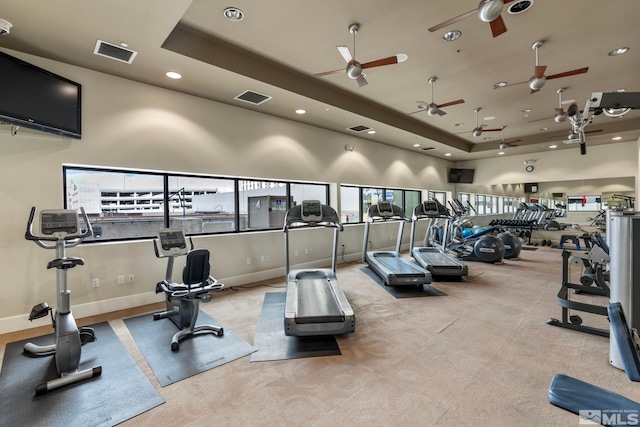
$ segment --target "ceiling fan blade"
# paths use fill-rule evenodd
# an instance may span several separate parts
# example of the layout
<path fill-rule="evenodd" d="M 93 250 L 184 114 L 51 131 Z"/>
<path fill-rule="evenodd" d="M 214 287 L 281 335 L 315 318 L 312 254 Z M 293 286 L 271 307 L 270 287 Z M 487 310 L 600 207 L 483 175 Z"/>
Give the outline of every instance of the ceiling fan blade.
<path fill-rule="evenodd" d="M 524 81 L 515 83 L 507 84 L 503 86 L 494 87 L 494 89 L 499 89 L 501 88 L 514 86 L 523 84 L 527 84 L 529 83 L 528 79 L 527 81 Z"/>
<path fill-rule="evenodd" d="M 493 129 L 483 129 L 483 132 L 490 132 L 501 131 L 504 129 L 500 128 L 495 128 Z M 485 126 L 487 125 L 483 125 L 481 126 Z"/>
<path fill-rule="evenodd" d="M 604 130 L 602 129 L 598 129 L 596 130 L 592 130 L 583 132 L 586 134 L 591 133 L 603 132 L 602 131 Z"/>
<path fill-rule="evenodd" d="M 442 108 L 459 104 L 466 102 L 462 99 L 459 99 L 457 100 L 442 104 L 438 104 L 438 108 Z"/>
<path fill-rule="evenodd" d="M 432 27 L 427 30 L 430 32 L 434 32 L 438 30 L 458 22 L 469 17 L 473 16 L 478 13 L 477 12 L 477 8 L 468 12 L 462 14 L 456 17 L 450 19 Z"/>
<path fill-rule="evenodd" d="M 362 64 L 361 65 L 363 69 L 394 64 L 398 63 L 398 59 L 397 55 L 369 62 Z"/>
<path fill-rule="evenodd" d="M 513 147 L 518 146 L 517 142 L 521 142 L 523 140 L 519 139 L 517 139 L 515 140 L 509 141 L 504 144 L 506 144 L 511 147 Z"/>
<path fill-rule="evenodd" d="M 535 66 L 534 75 L 535 78 L 540 78 L 544 76 L 544 72 L 546 71 L 547 67 L 548 66 Z"/>
<path fill-rule="evenodd" d="M 346 71 L 345 70 L 344 68 L 340 68 L 342 69 L 329 71 L 314 74 L 314 76 L 323 76 L 330 75 L 342 72 Z"/>
<path fill-rule="evenodd" d="M 584 67 L 584 68 L 577 69 L 561 73 L 556 74 L 549 76 L 547 76 L 547 80 L 559 78 L 576 75 L 578 74 L 587 73 L 589 68 L 588 67 Z"/>
<path fill-rule="evenodd" d="M 360 87 L 367 85 L 368 83 L 363 74 L 361 74 L 356 80 L 356 81 Z"/>
<path fill-rule="evenodd" d="M 349 63 L 354 59 L 351 54 L 349 48 L 346 46 L 337 46 L 337 48 L 339 52 L 345 60 L 348 64 Z"/>
<path fill-rule="evenodd" d="M 443 111 L 438 108 L 437 107 L 436 114 L 438 114 L 440 116 L 446 115 L 447 113 Z"/>
<path fill-rule="evenodd" d="M 500 14 L 500 16 L 492 21 L 490 21 L 490 25 L 492 33 L 492 34 L 494 38 L 508 31 L 507 30 L 507 29 L 503 19 Z"/>
<path fill-rule="evenodd" d="M 426 111 L 426 109 L 422 108 L 424 109 L 420 109 L 416 111 L 408 113 L 408 114 L 412 115 L 410 114 L 415 114 L 417 113 Z"/>
<path fill-rule="evenodd" d="M 540 121 L 548 120 L 553 119 L 553 115 L 552 117 L 547 117 L 534 120 L 528 121 L 528 123 L 532 123 Z"/>

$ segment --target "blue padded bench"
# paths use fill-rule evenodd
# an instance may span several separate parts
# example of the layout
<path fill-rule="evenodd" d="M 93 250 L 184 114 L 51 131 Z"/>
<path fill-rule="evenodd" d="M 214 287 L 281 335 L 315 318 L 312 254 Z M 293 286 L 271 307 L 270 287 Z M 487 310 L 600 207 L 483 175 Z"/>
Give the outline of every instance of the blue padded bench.
<path fill-rule="evenodd" d="M 577 235 L 561 235 L 560 241 L 559 242 L 558 249 L 563 249 L 565 241 L 566 242 L 570 242 L 574 244 L 575 248 L 575 250 L 579 250 L 581 249 L 578 237 Z"/>
<path fill-rule="evenodd" d="M 640 412 L 640 404 L 621 395 L 563 374 L 556 374 L 549 387 L 548 397 L 551 404 L 576 414 L 588 417 L 592 421 L 605 425 L 631 425 L 627 421 L 626 416 L 638 416 Z M 611 420 L 619 421 L 619 423 L 611 422 Z"/>
<path fill-rule="evenodd" d="M 609 304 L 607 308 L 613 334 L 619 350 L 621 359 L 627 376 L 629 380 L 636 382 L 640 381 L 640 360 L 635 342 L 627 323 L 626 318 L 621 305 L 619 302 Z"/>
<path fill-rule="evenodd" d="M 556 374 L 549 387 L 548 396 L 550 403 L 571 412 L 588 418 L 604 425 L 626 425 L 637 424 L 640 416 L 640 404 L 621 395 L 571 377 L 561 374 Z M 636 345 L 626 320 L 621 304 L 617 302 L 609 304 L 607 308 L 613 337 L 616 341 L 627 377 L 632 381 L 640 382 L 640 359 Z M 626 419 L 627 415 L 635 418 Z"/>

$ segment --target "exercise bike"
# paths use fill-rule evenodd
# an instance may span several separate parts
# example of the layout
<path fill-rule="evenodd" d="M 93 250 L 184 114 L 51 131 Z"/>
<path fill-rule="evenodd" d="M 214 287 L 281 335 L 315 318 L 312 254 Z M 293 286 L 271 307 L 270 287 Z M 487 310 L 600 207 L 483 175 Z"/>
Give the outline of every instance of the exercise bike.
<path fill-rule="evenodd" d="M 29 317 L 30 321 L 50 314 L 55 332 L 55 340 L 53 344 L 41 346 L 29 342 L 23 347 L 26 353 L 36 356 L 54 356 L 58 378 L 37 385 L 35 389 L 36 396 L 64 386 L 101 375 L 102 367 L 98 366 L 79 371 L 82 344 L 96 340 L 94 329 L 86 327 L 78 328 L 71 311 L 70 302 L 70 292 L 67 287 L 67 270 L 84 264 L 84 259 L 66 256 L 66 248 L 74 247 L 94 233 L 84 209 L 80 208 L 86 230 L 82 231 L 76 210 L 60 209 L 41 210 L 40 215 L 40 235 L 33 235 L 33 222 L 37 209 L 32 207 L 25 234 L 25 238 L 34 242 L 43 249 L 56 249 L 56 258 L 48 263 L 47 269 L 56 268 L 57 298 L 57 308 L 54 315 L 51 307 L 45 302 L 35 305 L 32 309 Z M 55 242 L 55 244 L 48 244 L 44 242 Z"/>
<path fill-rule="evenodd" d="M 152 314 L 154 320 L 169 318 L 179 330 L 173 336 L 171 342 L 171 351 L 178 351 L 180 342 L 186 338 L 201 334 L 212 334 L 222 338 L 224 330 L 221 326 L 213 325 L 202 325 L 196 326 L 200 302 L 209 303 L 212 298 L 211 292 L 218 292 L 225 286 L 210 275 L 209 251 L 205 249 L 194 249 L 193 242 L 189 237 L 190 249 L 188 248 L 186 239 L 182 229 L 163 229 L 158 232 L 159 245 L 153 240 L 155 255 L 159 258 L 168 258 L 165 280 L 160 281 L 156 285 L 155 293 L 165 293 L 166 310 Z M 183 271 L 183 283 L 176 283 L 172 280 L 174 261 L 178 256 L 186 256 L 186 262 Z"/>

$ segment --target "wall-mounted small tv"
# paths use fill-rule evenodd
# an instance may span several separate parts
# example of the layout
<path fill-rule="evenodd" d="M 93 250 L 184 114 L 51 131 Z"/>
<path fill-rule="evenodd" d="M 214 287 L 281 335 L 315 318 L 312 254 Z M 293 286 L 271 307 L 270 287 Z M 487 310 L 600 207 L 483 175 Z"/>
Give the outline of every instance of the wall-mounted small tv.
<path fill-rule="evenodd" d="M 4 53 L 0 51 L 0 122 L 16 125 L 76 138 L 81 138 L 81 85 L 68 79 Z"/>
<path fill-rule="evenodd" d="M 473 183 L 474 175 L 474 169 L 468 169 L 450 168 L 448 178 L 448 183 Z"/>

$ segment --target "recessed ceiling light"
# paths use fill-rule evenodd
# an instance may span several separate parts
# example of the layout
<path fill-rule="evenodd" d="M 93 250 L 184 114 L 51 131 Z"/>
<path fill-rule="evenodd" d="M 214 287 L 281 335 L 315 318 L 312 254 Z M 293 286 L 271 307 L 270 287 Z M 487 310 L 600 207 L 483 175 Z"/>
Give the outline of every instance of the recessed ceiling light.
<path fill-rule="evenodd" d="M 306 113 L 306 110 L 302 109 L 299 109 L 295 110 L 296 115 L 297 114 L 300 114 L 301 115 Z"/>
<path fill-rule="evenodd" d="M 619 136 L 615 136 L 617 137 L 613 137 L 612 140 L 617 141 L 617 140 L 621 140 L 623 138 Z"/>
<path fill-rule="evenodd" d="M 557 145 L 550 145 L 549 147 L 550 149 L 554 149 L 557 148 Z"/>
<path fill-rule="evenodd" d="M 234 7 L 229 7 L 223 10 L 224 17 L 231 21 L 238 22 L 236 21 L 241 21 L 244 17 L 244 13 L 239 9 Z"/>
<path fill-rule="evenodd" d="M 490 137 L 486 136 L 488 137 L 483 137 L 483 140 L 489 140 L 492 138 Z"/>
<path fill-rule="evenodd" d="M 494 84 L 494 89 L 504 87 L 509 83 L 505 81 L 501 81 Z"/>
<path fill-rule="evenodd" d="M 458 39 L 461 35 L 461 31 L 457 30 L 453 30 L 446 33 L 442 36 L 443 40 L 448 41 L 454 41 Z"/>
<path fill-rule="evenodd" d="M 413 147 L 420 147 L 420 144 L 416 144 L 418 143 L 414 144 L 413 143 Z"/>
<path fill-rule="evenodd" d="M 507 10 L 509 14 L 518 14 L 523 12 L 527 10 L 532 6 L 533 2 L 533 0 L 521 0 L 516 2 L 509 6 Z"/>
<path fill-rule="evenodd" d="M 370 130 L 366 133 L 370 134 L 374 134 L 377 132 L 374 130 Z"/>
<path fill-rule="evenodd" d="M 461 122 L 459 123 L 455 123 L 454 125 L 455 127 L 459 127 L 464 125 L 465 124 Z"/>
<path fill-rule="evenodd" d="M 169 71 L 165 73 L 167 77 L 171 78 L 172 79 L 178 79 L 182 78 L 182 75 L 180 73 L 172 71 Z"/>
<path fill-rule="evenodd" d="M 620 88 L 615 91 L 620 93 L 622 92 L 624 92 L 627 90 L 624 88 Z"/>
<path fill-rule="evenodd" d="M 530 108 L 524 108 L 526 109 L 522 109 L 521 112 L 524 113 L 529 113 L 533 110 Z"/>
<path fill-rule="evenodd" d="M 545 131 L 549 130 L 549 127 L 546 127 L 538 129 L 541 131 Z"/>
<path fill-rule="evenodd" d="M 608 53 L 609 56 L 616 56 L 621 55 L 629 51 L 630 48 L 628 47 L 622 47 L 613 50 L 609 52 Z"/>
<path fill-rule="evenodd" d="M 500 151 L 499 153 L 498 151 L 498 155 L 503 155 L 506 153 L 504 151 Z"/>
<path fill-rule="evenodd" d="M 451 157 L 451 153 L 445 153 L 445 156 L 449 157 L 450 155 Z"/>
<path fill-rule="evenodd" d="M 486 118 L 485 116 L 483 120 L 490 121 L 490 120 L 494 120 L 495 118 L 495 116 L 487 116 Z"/>
<path fill-rule="evenodd" d="M 121 42 L 120 45 L 122 47 L 128 48 L 126 47 L 128 47 L 128 43 L 124 42 Z"/>

